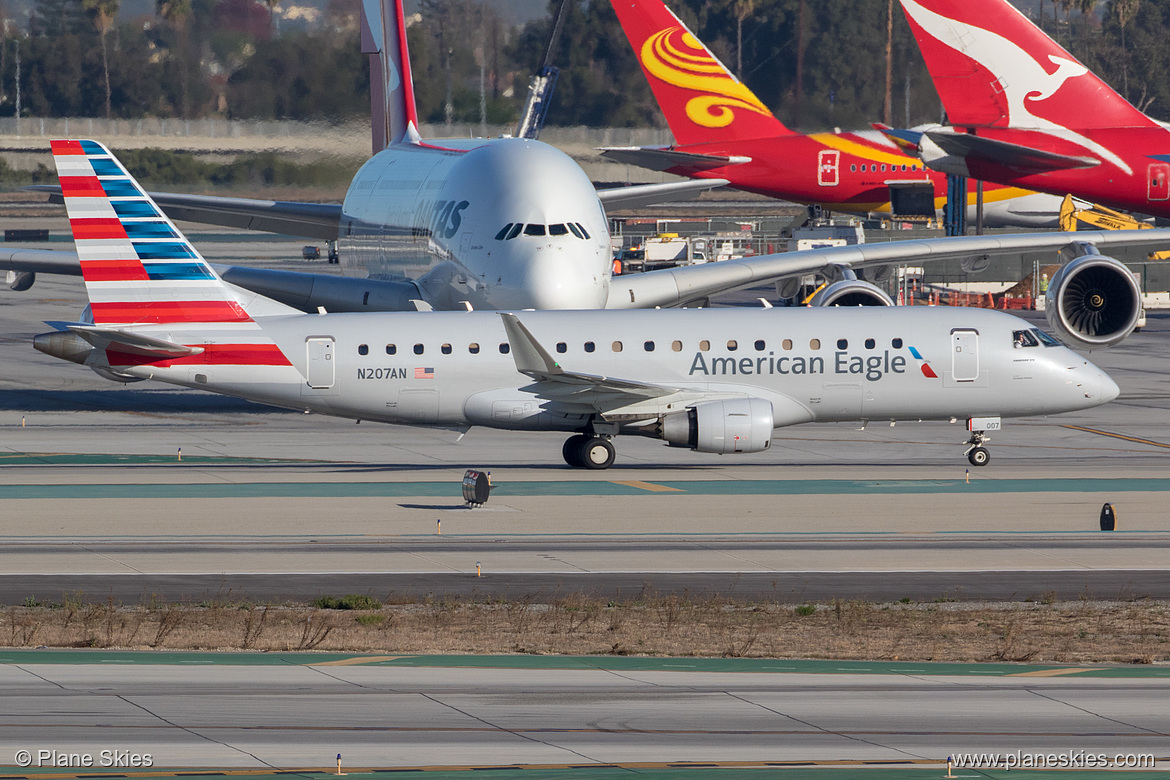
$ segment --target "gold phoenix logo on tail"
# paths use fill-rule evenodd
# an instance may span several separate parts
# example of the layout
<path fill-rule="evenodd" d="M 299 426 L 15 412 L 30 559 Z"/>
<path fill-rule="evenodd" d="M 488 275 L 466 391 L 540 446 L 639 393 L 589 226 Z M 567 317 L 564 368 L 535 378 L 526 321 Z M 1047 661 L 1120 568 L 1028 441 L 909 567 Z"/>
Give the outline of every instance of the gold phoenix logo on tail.
<path fill-rule="evenodd" d="M 673 27 L 661 31 L 648 38 L 641 49 L 641 59 L 646 69 L 656 77 L 674 86 L 713 94 L 698 96 L 687 101 L 686 114 L 694 123 L 707 128 L 724 128 L 735 120 L 735 107 L 771 117 L 771 113 L 745 85 L 735 80 L 717 60 L 710 55 L 698 39 L 683 27 Z"/>

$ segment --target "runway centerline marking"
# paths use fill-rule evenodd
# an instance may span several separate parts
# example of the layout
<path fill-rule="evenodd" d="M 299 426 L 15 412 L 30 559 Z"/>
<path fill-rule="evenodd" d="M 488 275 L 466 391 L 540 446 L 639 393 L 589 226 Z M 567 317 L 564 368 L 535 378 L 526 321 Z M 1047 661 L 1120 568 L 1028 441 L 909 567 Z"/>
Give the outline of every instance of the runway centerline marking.
<path fill-rule="evenodd" d="M 1166 449 L 1170 449 L 1170 444 L 1162 443 L 1146 439 L 1082 426 L 1070 425 L 1062 425 L 1063 428 L 1085 432 L 1151 446 Z"/>
<path fill-rule="evenodd" d="M 652 492 L 687 492 L 683 490 L 684 489 L 637 480 L 613 480 L 613 484 L 621 485 L 646 490 Z"/>

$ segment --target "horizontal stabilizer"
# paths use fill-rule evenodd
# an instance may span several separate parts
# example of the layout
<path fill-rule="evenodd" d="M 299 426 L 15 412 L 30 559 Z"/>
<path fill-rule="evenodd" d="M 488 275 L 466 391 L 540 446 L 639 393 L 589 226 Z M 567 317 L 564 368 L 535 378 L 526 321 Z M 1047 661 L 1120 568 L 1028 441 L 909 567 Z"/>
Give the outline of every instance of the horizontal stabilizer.
<path fill-rule="evenodd" d="M 1037 150 L 1026 146 L 985 138 L 967 133 L 927 132 L 926 136 L 948 154 L 965 158 L 970 162 L 975 160 L 1023 171 L 1038 173 L 1062 170 L 1089 168 L 1099 165 L 1100 161 L 1092 157 L 1070 156 Z"/>
<path fill-rule="evenodd" d="M 199 354 L 205 350 L 201 347 L 187 346 L 135 333 L 131 333 L 116 329 L 80 324 L 68 324 L 67 328 L 100 350 L 113 349 L 119 352 L 161 359 L 171 359 Z"/>
<path fill-rule="evenodd" d="M 339 204 L 308 203 L 151 192 L 147 193 L 170 219 L 326 240 L 338 239 L 342 208 Z M 49 193 L 51 202 L 64 203 L 59 185 L 32 185 L 24 189 Z"/>
<path fill-rule="evenodd" d="M 664 203 L 695 199 L 705 191 L 725 186 L 730 182 L 726 179 L 701 179 L 655 184 L 637 185 L 598 190 L 597 195 L 607 210 L 637 208 Z"/>
<path fill-rule="evenodd" d="M 751 162 L 752 158 L 743 156 L 732 156 L 701 154 L 677 151 L 670 148 L 642 147 L 613 147 L 600 149 L 602 156 L 620 163 L 633 165 L 651 170 L 694 173 L 732 165 L 738 165 Z"/>

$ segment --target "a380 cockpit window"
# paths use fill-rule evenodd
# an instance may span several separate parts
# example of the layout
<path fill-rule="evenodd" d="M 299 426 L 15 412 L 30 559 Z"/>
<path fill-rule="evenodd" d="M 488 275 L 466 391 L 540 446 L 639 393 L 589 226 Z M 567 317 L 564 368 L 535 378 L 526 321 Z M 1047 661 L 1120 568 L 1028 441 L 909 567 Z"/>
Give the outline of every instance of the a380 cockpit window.
<path fill-rule="evenodd" d="M 1017 348 L 1034 347 L 1039 346 L 1040 342 L 1031 330 L 1018 330 L 1013 332 L 1013 346 Z"/>
<path fill-rule="evenodd" d="M 562 236 L 566 235 L 570 232 L 564 223 L 556 223 L 549 225 L 549 234 L 552 236 Z"/>
<path fill-rule="evenodd" d="M 508 223 L 495 235 L 495 241 L 515 239 L 521 232 L 524 226 L 522 223 Z"/>
<path fill-rule="evenodd" d="M 1035 328 L 1030 331 L 1045 347 L 1057 347 L 1062 346 L 1061 342 L 1045 332 Z"/>
<path fill-rule="evenodd" d="M 524 229 L 524 234 L 527 236 L 546 236 L 546 227 L 542 224 L 527 224 Z"/>
<path fill-rule="evenodd" d="M 567 226 L 572 233 L 579 239 L 584 239 L 584 236 L 578 228 L 574 223 L 567 223 Z"/>

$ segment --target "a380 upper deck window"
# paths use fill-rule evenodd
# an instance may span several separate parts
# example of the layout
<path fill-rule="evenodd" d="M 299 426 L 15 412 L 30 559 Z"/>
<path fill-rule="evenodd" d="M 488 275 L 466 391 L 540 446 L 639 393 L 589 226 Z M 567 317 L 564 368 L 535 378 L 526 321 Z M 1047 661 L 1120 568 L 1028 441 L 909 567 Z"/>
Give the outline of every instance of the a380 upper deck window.
<path fill-rule="evenodd" d="M 542 224 L 527 224 L 524 229 L 524 234 L 528 236 L 546 236 L 546 227 Z"/>

